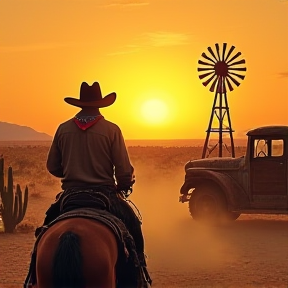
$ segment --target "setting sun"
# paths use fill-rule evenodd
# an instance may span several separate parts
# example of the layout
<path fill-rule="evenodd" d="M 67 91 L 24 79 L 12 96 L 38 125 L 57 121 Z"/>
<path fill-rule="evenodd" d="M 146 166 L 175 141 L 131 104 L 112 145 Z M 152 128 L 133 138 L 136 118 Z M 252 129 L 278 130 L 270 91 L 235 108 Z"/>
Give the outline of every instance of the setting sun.
<path fill-rule="evenodd" d="M 152 124 L 158 124 L 163 122 L 167 119 L 168 113 L 168 109 L 166 104 L 162 100 L 156 99 L 149 99 L 151 100 L 147 100 L 142 106 L 141 109 L 141 113 L 145 121 Z"/>

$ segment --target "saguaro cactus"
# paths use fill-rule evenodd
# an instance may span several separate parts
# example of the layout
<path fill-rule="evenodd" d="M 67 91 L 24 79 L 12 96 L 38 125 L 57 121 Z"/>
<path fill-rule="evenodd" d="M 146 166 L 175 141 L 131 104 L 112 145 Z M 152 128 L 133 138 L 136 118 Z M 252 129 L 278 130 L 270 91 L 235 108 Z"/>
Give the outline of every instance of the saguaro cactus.
<path fill-rule="evenodd" d="M 0 159 L 0 197 L 1 195 L 1 194 L 4 189 L 4 159 L 1 154 Z"/>
<path fill-rule="evenodd" d="M 13 176 L 12 167 L 8 167 L 8 185 L 4 187 L 4 159 L 0 157 L 0 191 L 2 202 L 0 205 L 0 211 L 2 219 L 4 226 L 4 232 L 9 233 L 13 233 L 17 224 L 19 224 L 23 219 L 25 215 L 27 207 L 28 201 L 28 186 L 25 187 L 24 198 L 23 202 L 22 192 L 19 184 L 16 185 L 16 190 L 14 194 L 13 185 Z"/>

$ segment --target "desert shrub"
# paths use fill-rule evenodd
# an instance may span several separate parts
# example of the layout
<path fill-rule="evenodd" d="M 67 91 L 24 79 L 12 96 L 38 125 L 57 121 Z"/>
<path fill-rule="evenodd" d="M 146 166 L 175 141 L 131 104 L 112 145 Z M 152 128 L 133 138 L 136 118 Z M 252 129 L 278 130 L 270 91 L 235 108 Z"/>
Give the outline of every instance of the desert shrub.
<path fill-rule="evenodd" d="M 20 184 L 22 187 L 27 185 L 29 189 L 29 184 L 34 183 L 34 187 L 30 185 L 30 190 L 36 190 L 36 184 L 47 185 L 53 185 L 58 184 L 59 180 L 49 173 L 46 168 L 46 162 L 47 156 L 49 149 L 49 145 L 40 145 L 36 146 L 21 144 L 23 145 L 0 146 L 0 155 L 2 154 L 5 160 L 4 163 L 4 171 L 8 171 L 7 170 L 10 165 L 13 169 L 14 182 Z"/>
<path fill-rule="evenodd" d="M 142 147 L 140 146 L 132 146 L 127 148 L 132 162 L 135 167 L 138 165 L 143 164 L 153 167 L 159 171 L 164 170 L 172 170 L 179 167 L 183 167 L 188 161 L 202 158 L 202 147 L 173 147 L 151 146 Z M 235 153 L 237 157 L 239 157 L 245 154 L 246 148 L 244 147 L 235 147 Z M 211 154 L 210 157 L 217 156 L 218 151 L 215 149 L 215 153 Z M 223 151 L 224 156 L 229 156 L 228 151 Z"/>
<path fill-rule="evenodd" d="M 17 225 L 16 230 L 18 232 L 23 233 L 27 233 L 34 232 L 35 228 L 33 224 L 26 222 L 21 222 L 21 223 Z"/>
<path fill-rule="evenodd" d="M 13 168 L 14 183 L 20 184 L 23 188 L 27 185 L 29 189 L 29 196 L 36 198 L 43 194 L 42 193 L 43 187 L 52 187 L 56 186 L 60 187 L 60 180 L 49 173 L 46 168 L 46 161 L 50 143 L 34 145 L 31 144 L 11 145 L 0 145 L 0 155 L 2 154 L 5 160 L 4 163 L 6 172 L 9 165 Z M 158 176 L 170 176 L 177 171 L 184 169 L 184 165 L 190 160 L 198 159 L 202 157 L 202 153 L 203 147 L 198 146 L 196 147 L 183 147 L 143 146 L 128 146 L 128 150 L 132 163 L 136 170 L 139 169 L 143 172 L 145 169 L 145 173 L 154 177 Z M 235 153 L 237 157 L 241 156 L 245 154 L 245 147 L 235 147 Z M 217 149 L 211 155 L 210 157 L 217 156 Z M 225 156 L 230 156 L 224 149 Z"/>
<path fill-rule="evenodd" d="M 42 196 L 40 191 L 38 190 L 32 190 L 31 192 L 30 190 L 29 197 L 36 198 L 40 198 Z"/>

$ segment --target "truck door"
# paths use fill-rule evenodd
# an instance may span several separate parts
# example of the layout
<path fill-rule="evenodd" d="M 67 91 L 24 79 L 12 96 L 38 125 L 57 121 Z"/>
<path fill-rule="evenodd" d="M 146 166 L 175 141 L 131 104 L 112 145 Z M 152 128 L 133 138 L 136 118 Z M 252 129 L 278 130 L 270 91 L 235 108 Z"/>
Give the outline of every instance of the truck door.
<path fill-rule="evenodd" d="M 255 206 L 264 209 L 288 209 L 287 184 L 287 155 L 287 151 L 285 151 L 284 139 L 279 139 L 259 138 L 252 141 L 253 148 L 253 153 L 251 153 L 250 172 L 250 187 L 253 203 L 254 201 Z"/>

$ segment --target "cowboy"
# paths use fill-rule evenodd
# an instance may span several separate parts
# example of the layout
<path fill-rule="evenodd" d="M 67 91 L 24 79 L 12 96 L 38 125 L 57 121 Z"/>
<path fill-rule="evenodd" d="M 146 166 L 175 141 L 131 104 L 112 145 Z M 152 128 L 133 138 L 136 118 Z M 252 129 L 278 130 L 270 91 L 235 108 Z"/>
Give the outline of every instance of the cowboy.
<path fill-rule="evenodd" d="M 97 81 L 90 87 L 86 82 L 82 82 L 80 90 L 80 99 L 69 97 L 64 98 L 64 101 L 71 105 L 81 108 L 75 117 L 59 125 L 54 137 L 48 154 L 47 163 L 47 169 L 53 175 L 60 178 L 62 183 L 61 187 L 63 191 L 56 196 L 56 200 L 47 211 L 43 226 L 47 225 L 59 215 L 60 207 L 60 203 L 59 199 L 70 193 L 77 191 L 81 192 L 86 189 L 97 192 L 101 191 L 107 196 L 111 203 L 110 212 L 122 220 L 135 241 L 136 250 L 140 263 L 143 268 L 147 281 L 152 282 L 147 271 L 144 250 L 144 241 L 141 228 L 141 222 L 125 199 L 127 197 L 126 193 L 132 192 L 132 187 L 135 181 L 134 169 L 130 162 L 129 157 L 122 133 L 119 127 L 115 124 L 105 119 L 100 113 L 99 108 L 107 107 L 113 104 L 116 99 L 116 92 L 111 93 L 104 97 L 102 95 L 99 83 Z M 35 235 L 37 236 L 42 227 L 36 229 Z"/>

